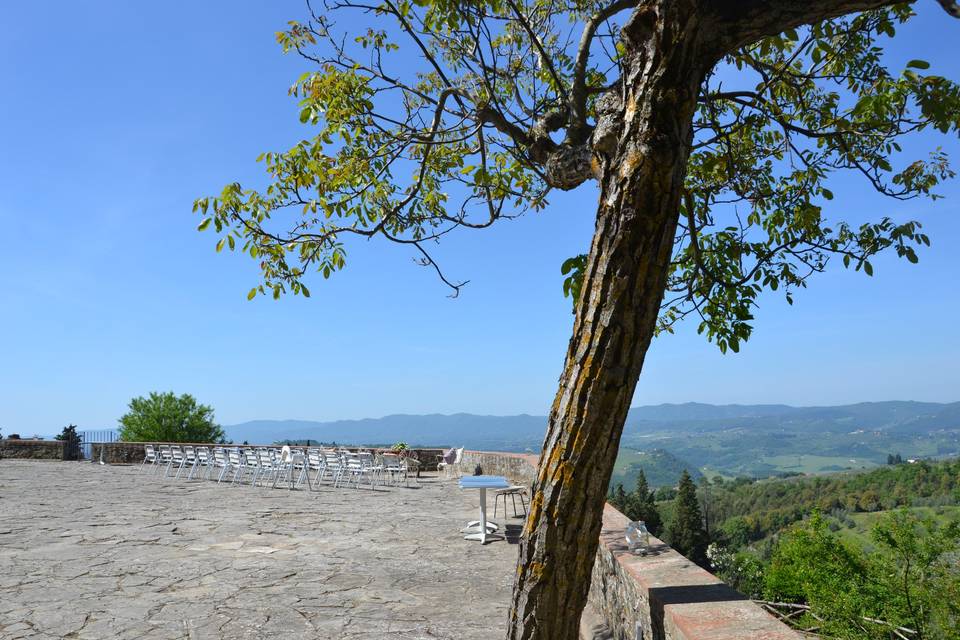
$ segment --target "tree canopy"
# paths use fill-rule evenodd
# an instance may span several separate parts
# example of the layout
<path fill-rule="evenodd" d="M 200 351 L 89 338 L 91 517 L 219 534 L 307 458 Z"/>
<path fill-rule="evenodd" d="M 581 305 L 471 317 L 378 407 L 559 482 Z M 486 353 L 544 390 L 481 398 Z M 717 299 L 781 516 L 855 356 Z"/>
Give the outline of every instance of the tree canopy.
<path fill-rule="evenodd" d="M 955 565 L 955 556 L 960 544 L 960 522 L 939 523 L 930 518 L 919 517 L 905 510 L 886 514 L 871 531 L 876 550 L 869 554 L 844 542 L 829 531 L 824 520 L 817 513 L 809 520 L 794 527 L 779 541 L 765 575 L 765 596 L 769 599 L 810 605 L 820 632 L 834 638 L 891 638 L 891 628 L 910 635 L 900 637 L 951 639 L 960 638 L 957 621 L 960 616 L 960 576 Z"/>
<path fill-rule="evenodd" d="M 349 237 L 380 237 L 409 245 L 422 263 L 435 269 L 456 295 L 463 283 L 444 274 L 429 252 L 434 241 L 459 228 L 477 229 L 547 206 L 551 190 L 574 188 L 602 171 L 594 157 L 615 146 L 609 114 L 620 113 L 624 48 L 620 33 L 638 2 L 484 0 L 476 3 L 388 1 L 371 4 L 347 0 L 330 3 L 276 36 L 284 52 L 295 52 L 316 67 L 299 77 L 289 91 L 299 100 L 301 121 L 313 127 L 312 134 L 288 150 L 261 154 L 270 181 L 263 190 L 228 184 L 218 196 L 199 198 L 194 207 L 204 215 L 199 228 L 213 227 L 220 235 L 216 248 L 240 249 L 259 262 L 264 281 L 248 293 L 309 293 L 303 279 L 312 268 L 327 277 L 345 266 Z M 859 225 L 845 222 L 841 211 L 830 211 L 829 179 L 840 171 L 861 175 L 867 187 L 899 200 L 935 196 L 938 183 L 954 174 L 942 149 L 904 150 L 902 137 L 928 128 L 955 134 L 960 126 L 960 88 L 918 59 L 896 67 L 881 48 L 914 13 L 905 2 L 788 28 L 721 55 L 701 85 L 668 289 L 658 327 L 668 331 L 683 317 L 695 315 L 699 330 L 723 349 L 736 350 L 751 333 L 757 297 L 765 289 L 783 291 L 787 299 L 835 257 L 844 265 L 872 275 L 871 257 L 887 248 L 914 262 L 917 247 L 930 243 L 918 222 L 886 216 Z M 563 264 L 565 292 L 577 298 L 587 256 L 575 256 Z M 341 13 L 345 19 L 363 19 L 370 27 L 359 35 L 337 25 Z"/>
<path fill-rule="evenodd" d="M 224 433 L 220 426 L 215 422 L 213 409 L 206 405 L 199 404 L 194 397 L 188 394 L 176 395 L 172 392 L 157 393 L 152 391 L 147 397 L 136 397 L 129 402 L 129 411 L 119 419 L 120 428 L 119 433 L 121 440 L 139 442 L 193 442 L 197 443 L 222 442 L 224 438 Z"/>
<path fill-rule="evenodd" d="M 77 427 L 78 426 L 71 424 L 62 428 L 61 433 L 55 436 L 55 440 L 62 441 L 72 440 L 77 438 Z"/>

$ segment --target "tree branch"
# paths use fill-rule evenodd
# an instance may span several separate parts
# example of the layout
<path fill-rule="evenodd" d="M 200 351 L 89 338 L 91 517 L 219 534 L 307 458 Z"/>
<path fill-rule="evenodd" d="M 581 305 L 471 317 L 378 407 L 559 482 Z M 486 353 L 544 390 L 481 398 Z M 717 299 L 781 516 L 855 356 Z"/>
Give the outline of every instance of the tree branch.
<path fill-rule="evenodd" d="M 717 59 L 765 37 L 775 35 L 789 29 L 849 14 L 900 4 L 895 0 L 702 0 L 705 12 L 715 24 L 715 28 L 709 30 L 712 35 L 712 42 L 707 42 L 707 49 Z M 960 18 L 960 9 L 955 0 L 936 0 L 952 16 Z"/>
<path fill-rule="evenodd" d="M 586 86 L 586 72 L 590 54 L 591 45 L 597 28 L 603 22 L 619 12 L 633 7 L 638 4 L 638 0 L 618 0 L 604 8 L 586 22 L 579 43 L 575 61 L 572 92 L 570 98 L 570 114 L 571 128 L 568 134 L 575 145 L 581 143 L 585 140 L 586 122 L 586 100 L 588 92 Z"/>
<path fill-rule="evenodd" d="M 955 2 L 955 0 L 936 0 L 946 12 L 953 17 L 960 19 L 960 3 Z"/>
<path fill-rule="evenodd" d="M 530 24 L 527 16 L 513 0 L 508 0 L 508 4 L 516 15 L 517 19 L 529 36 L 539 55 L 542 62 L 547 68 L 551 75 L 557 87 L 557 90 L 565 100 L 569 99 L 561 77 L 557 72 L 550 57 L 545 50 L 542 43 Z"/>

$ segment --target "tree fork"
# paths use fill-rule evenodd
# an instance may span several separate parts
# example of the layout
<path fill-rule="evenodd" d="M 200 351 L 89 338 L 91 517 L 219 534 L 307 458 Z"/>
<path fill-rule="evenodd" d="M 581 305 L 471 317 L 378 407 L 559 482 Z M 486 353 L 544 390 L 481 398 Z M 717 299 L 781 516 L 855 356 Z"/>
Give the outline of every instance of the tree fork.
<path fill-rule="evenodd" d="M 614 126 L 597 125 L 605 140 L 595 140 L 601 192 L 596 225 L 563 372 L 551 412 L 526 525 L 514 585 L 508 638 L 512 640 L 576 640 L 581 612 L 585 605 L 602 522 L 602 512 L 622 430 L 647 350 L 652 339 L 666 282 L 678 219 L 679 203 L 692 137 L 692 123 L 699 86 L 708 65 L 700 48 L 700 24 L 694 3 L 663 0 L 637 9 L 624 27 L 623 38 L 628 49 L 618 96 L 606 96 L 604 108 Z"/>

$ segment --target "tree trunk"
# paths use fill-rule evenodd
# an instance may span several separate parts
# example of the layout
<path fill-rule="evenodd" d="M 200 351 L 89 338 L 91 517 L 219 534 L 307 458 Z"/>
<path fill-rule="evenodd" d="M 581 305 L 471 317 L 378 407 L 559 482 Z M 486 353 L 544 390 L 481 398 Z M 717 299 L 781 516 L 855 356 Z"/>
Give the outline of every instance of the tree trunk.
<path fill-rule="evenodd" d="M 692 121 L 699 87 L 706 68 L 698 44 L 701 26 L 689 0 L 662 0 L 636 11 L 624 27 L 623 38 L 628 49 L 618 94 L 604 97 L 604 111 L 593 135 L 601 177 L 601 194 L 595 230 L 564 368 L 552 410 L 521 546 L 510 617 L 508 640 L 575 640 L 588 592 L 601 526 L 602 512 L 623 426 L 655 326 L 666 283 L 676 231 L 680 198 L 692 136 Z"/>

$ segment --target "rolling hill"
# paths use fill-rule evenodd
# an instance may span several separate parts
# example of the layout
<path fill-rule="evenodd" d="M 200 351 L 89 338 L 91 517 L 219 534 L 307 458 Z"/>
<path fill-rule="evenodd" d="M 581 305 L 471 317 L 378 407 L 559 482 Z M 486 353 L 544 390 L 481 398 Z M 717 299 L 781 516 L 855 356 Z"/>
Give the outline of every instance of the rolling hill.
<path fill-rule="evenodd" d="M 867 468 L 884 463 L 887 453 L 898 452 L 907 457 L 940 457 L 960 454 L 960 402 L 947 404 L 904 401 L 890 401 L 827 407 L 795 407 L 787 405 L 716 405 L 693 403 L 633 407 L 629 413 L 621 442 L 621 457 L 636 451 L 665 450 L 690 465 L 692 469 L 708 469 L 711 475 L 764 477 L 785 472 L 817 472 Z M 514 451 L 539 451 L 545 431 L 547 417 L 530 415 L 494 416 L 461 413 L 449 415 L 392 415 L 381 418 L 319 422 L 299 420 L 257 420 L 224 427 L 228 437 L 234 441 L 269 442 L 291 438 L 355 444 L 387 444 L 402 440 L 414 446 L 465 446 L 469 448 Z"/>

